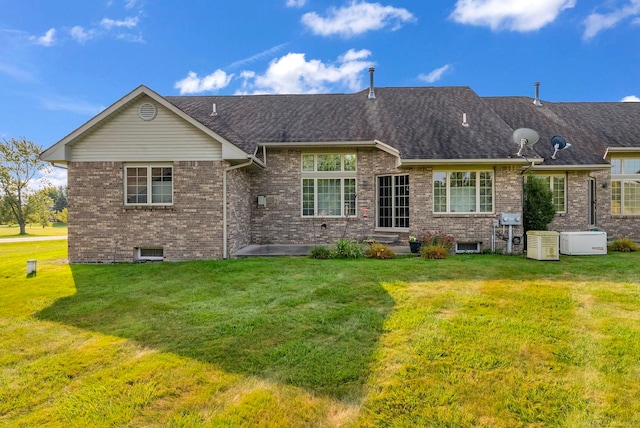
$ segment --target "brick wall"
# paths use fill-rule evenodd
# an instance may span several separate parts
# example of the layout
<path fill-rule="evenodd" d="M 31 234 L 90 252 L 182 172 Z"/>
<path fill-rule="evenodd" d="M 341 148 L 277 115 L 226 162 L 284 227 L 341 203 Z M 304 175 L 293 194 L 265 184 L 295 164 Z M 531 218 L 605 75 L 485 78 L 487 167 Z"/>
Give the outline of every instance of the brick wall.
<path fill-rule="evenodd" d="M 157 208 L 124 208 L 123 162 L 96 162 L 70 163 L 68 171 L 69 203 L 69 258 L 71 263 L 130 262 L 134 260 L 134 247 L 163 248 L 165 261 L 209 259 L 222 258 L 222 177 L 223 165 L 219 162 L 203 161 L 173 162 L 174 201 L 172 206 Z"/>

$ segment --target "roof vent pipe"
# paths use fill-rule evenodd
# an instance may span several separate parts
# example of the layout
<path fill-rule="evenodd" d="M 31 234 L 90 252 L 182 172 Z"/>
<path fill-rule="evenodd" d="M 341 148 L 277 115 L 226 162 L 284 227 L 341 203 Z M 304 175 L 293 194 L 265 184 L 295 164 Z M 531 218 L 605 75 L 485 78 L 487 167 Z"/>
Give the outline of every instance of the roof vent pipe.
<path fill-rule="evenodd" d="M 369 69 L 370 77 L 370 85 L 368 99 L 375 99 L 374 82 L 374 73 L 375 69 L 374 67 L 370 67 Z"/>
<path fill-rule="evenodd" d="M 540 82 L 535 82 L 534 85 L 536 89 L 535 90 L 535 98 L 533 102 L 534 105 L 541 108 L 542 104 L 540 100 L 540 96 L 539 92 L 540 88 Z"/>

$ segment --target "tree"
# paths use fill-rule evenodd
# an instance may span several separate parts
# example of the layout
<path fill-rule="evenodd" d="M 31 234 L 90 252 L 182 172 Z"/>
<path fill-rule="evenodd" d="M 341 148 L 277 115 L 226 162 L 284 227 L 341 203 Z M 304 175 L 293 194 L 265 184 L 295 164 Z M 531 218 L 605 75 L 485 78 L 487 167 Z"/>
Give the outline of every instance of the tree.
<path fill-rule="evenodd" d="M 26 206 L 24 211 L 28 222 L 42 225 L 42 227 L 46 227 L 50 222 L 54 215 L 52 211 L 53 201 L 49 194 L 49 189 L 44 189 L 28 195 Z"/>
<path fill-rule="evenodd" d="M 532 230 L 546 230 L 548 225 L 556 215 L 556 210 L 553 203 L 553 196 L 548 183 L 544 179 L 529 175 L 525 181 L 524 186 L 524 203 L 523 224 L 525 231 Z"/>
<path fill-rule="evenodd" d="M 35 192 L 28 187 L 30 183 L 38 173 L 48 171 L 47 165 L 38 158 L 42 148 L 23 137 L 17 140 L 12 138 L 8 140 L 3 138 L 0 148 L 0 191 L 11 215 L 20 227 L 20 235 L 26 234 L 25 227 L 28 217 L 28 198 Z"/>
<path fill-rule="evenodd" d="M 53 205 L 52 210 L 55 212 L 60 212 L 68 206 L 67 193 L 67 188 L 61 185 L 56 187 L 52 187 L 48 189 L 48 195 L 53 201 Z"/>

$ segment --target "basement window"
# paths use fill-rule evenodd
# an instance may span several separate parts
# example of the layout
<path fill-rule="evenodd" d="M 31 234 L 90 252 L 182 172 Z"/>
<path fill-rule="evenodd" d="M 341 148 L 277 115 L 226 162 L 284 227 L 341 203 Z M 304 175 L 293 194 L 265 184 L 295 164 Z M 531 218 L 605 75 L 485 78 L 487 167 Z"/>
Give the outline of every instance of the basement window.
<path fill-rule="evenodd" d="M 138 248 L 138 247 L 134 249 L 135 256 L 135 260 L 140 261 L 164 261 L 163 248 Z"/>
<path fill-rule="evenodd" d="M 470 242 L 468 243 L 456 243 L 456 253 L 480 253 L 481 242 Z"/>

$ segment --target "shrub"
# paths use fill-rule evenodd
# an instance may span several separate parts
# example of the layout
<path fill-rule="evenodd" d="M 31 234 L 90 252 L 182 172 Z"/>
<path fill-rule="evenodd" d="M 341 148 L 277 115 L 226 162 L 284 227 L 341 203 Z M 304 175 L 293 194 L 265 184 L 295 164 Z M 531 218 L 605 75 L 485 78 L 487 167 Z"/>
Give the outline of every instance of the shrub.
<path fill-rule="evenodd" d="M 448 257 L 449 251 L 445 247 L 437 245 L 425 245 L 423 244 L 421 248 L 421 257 L 427 259 L 444 259 Z"/>
<path fill-rule="evenodd" d="M 384 259 L 392 259 L 396 257 L 395 253 L 388 245 L 380 243 L 374 242 L 369 246 L 365 252 L 365 256 L 369 258 Z"/>
<path fill-rule="evenodd" d="M 311 257 L 315 259 L 327 259 L 331 258 L 332 254 L 331 250 L 325 247 L 321 246 L 317 246 L 312 249 L 311 253 Z"/>
<path fill-rule="evenodd" d="M 354 240 L 352 239 L 341 239 L 336 243 L 335 248 L 334 257 L 339 258 L 360 258 L 364 256 L 363 250 L 363 246 Z"/>
<path fill-rule="evenodd" d="M 553 203 L 553 195 L 550 189 L 548 181 L 542 178 L 530 174 L 526 179 L 524 185 L 524 201 L 523 224 L 525 231 L 532 230 L 547 230 L 547 226 L 554 218 L 556 214 L 556 210 Z"/>
<path fill-rule="evenodd" d="M 624 238 L 620 239 L 614 240 L 610 248 L 611 251 L 624 252 L 631 252 L 640 251 L 640 247 L 632 240 L 628 238 Z"/>
<path fill-rule="evenodd" d="M 444 234 L 441 232 L 437 231 L 435 232 L 426 232 L 421 239 L 422 244 L 422 248 L 430 246 L 435 246 L 444 248 L 448 252 L 452 250 L 455 242 L 454 238 L 452 236 Z"/>

